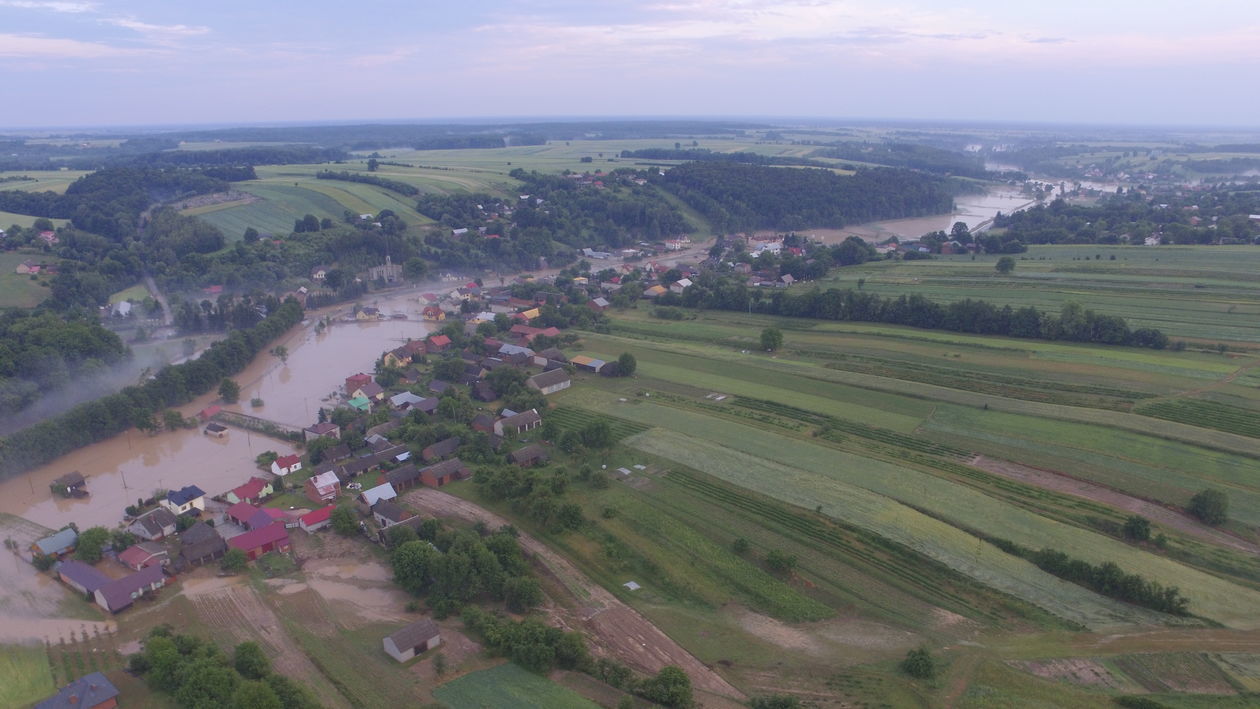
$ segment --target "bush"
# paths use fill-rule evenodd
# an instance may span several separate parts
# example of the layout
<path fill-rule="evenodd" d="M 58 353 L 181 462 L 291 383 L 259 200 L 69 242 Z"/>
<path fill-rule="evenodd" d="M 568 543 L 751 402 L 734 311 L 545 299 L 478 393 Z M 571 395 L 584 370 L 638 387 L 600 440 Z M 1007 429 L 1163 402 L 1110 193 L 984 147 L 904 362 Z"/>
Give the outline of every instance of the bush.
<path fill-rule="evenodd" d="M 1196 494 L 1191 500 L 1188 509 L 1190 513 L 1208 525 L 1216 526 L 1225 522 L 1228 517 L 1228 499 L 1222 491 L 1211 489 L 1207 489 Z"/>
<path fill-rule="evenodd" d="M 1135 541 L 1146 541 L 1150 539 L 1151 535 L 1151 526 L 1149 520 L 1137 515 L 1128 517 L 1123 527 L 1123 533 L 1126 538 Z"/>
<path fill-rule="evenodd" d="M 246 553 L 242 550 L 237 548 L 232 548 L 226 552 L 222 558 L 220 565 L 222 570 L 229 573 L 236 573 L 244 570 L 247 564 L 248 560 Z"/>
<path fill-rule="evenodd" d="M 771 571 L 780 574 L 788 574 L 794 570 L 798 562 L 797 557 L 777 550 L 771 550 L 766 557 L 766 562 Z"/>
<path fill-rule="evenodd" d="M 901 664 L 901 669 L 912 677 L 925 680 L 934 678 L 936 671 L 935 662 L 926 648 L 921 647 L 909 651 Z"/>

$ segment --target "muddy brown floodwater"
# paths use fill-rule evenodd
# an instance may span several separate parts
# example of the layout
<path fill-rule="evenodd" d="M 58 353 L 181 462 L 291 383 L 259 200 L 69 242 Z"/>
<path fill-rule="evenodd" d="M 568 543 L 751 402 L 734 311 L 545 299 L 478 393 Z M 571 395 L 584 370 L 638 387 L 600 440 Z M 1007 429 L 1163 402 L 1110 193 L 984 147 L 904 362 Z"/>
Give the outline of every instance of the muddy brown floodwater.
<path fill-rule="evenodd" d="M 115 527 L 122 519 L 124 507 L 160 488 L 173 490 L 192 483 L 214 496 L 242 483 L 258 471 L 253 458 L 269 449 L 285 455 L 294 449 L 281 441 L 233 428 L 222 440 L 205 436 L 199 427 L 150 435 L 133 430 L 71 453 L 46 465 L 0 483 L 0 512 L 15 514 L 55 530 L 73 521 L 82 529 L 96 525 Z M 315 335 L 316 318 L 330 315 L 335 318 L 349 310 L 345 306 L 309 314 L 309 320 L 291 330 L 279 343 L 289 350 L 287 364 L 264 352 L 235 379 L 242 387 L 241 403 L 233 408 L 290 425 L 305 426 L 315 422 L 318 407 L 336 405 L 326 398 L 341 386 L 345 377 L 359 371 L 371 373 L 379 356 L 410 338 L 421 339 L 433 328 L 419 319 L 418 291 L 409 291 L 367 302 L 387 313 L 405 313 L 409 319 L 362 323 L 338 323 Z M 67 500 L 52 497 L 48 486 L 54 478 L 76 469 L 87 477 L 90 498 Z M 217 395 L 209 393 L 179 410 L 188 417 L 211 403 Z M 253 408 L 248 401 L 256 397 L 264 400 L 263 407 Z"/>

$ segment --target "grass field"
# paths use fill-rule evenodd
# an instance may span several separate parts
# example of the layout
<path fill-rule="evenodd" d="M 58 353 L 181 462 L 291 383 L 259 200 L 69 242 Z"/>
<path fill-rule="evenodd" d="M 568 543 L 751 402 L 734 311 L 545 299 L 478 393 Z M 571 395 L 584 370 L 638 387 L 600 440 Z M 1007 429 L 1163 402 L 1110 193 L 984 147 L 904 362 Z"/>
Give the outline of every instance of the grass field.
<path fill-rule="evenodd" d="M 509 663 L 492 668 L 468 674 L 438 687 L 434 692 L 435 698 L 453 709 L 481 709 L 489 707 L 510 707 L 524 709 L 595 709 L 599 706 L 577 694 L 546 679 L 530 673 L 513 664 Z"/>
<path fill-rule="evenodd" d="M 90 173 L 86 171 L 64 170 L 54 171 L 0 171 L 0 177 L 23 176 L 34 178 L 34 181 L 17 181 L 0 183 L 0 189 L 11 189 L 27 191 L 48 191 L 63 193 L 70 184 L 79 178 Z M 5 222 L 6 227 L 10 222 Z"/>
<path fill-rule="evenodd" d="M 45 275 L 32 280 L 30 274 L 18 274 L 13 271 L 17 266 L 26 260 L 41 261 L 46 257 L 36 254 L 12 251 L 0 252 L 0 308 L 23 307 L 33 307 L 45 299 L 49 293 L 49 289 L 40 283 L 48 279 Z"/>
<path fill-rule="evenodd" d="M 56 691 L 47 654 L 42 646 L 0 646 L 0 707 L 23 707 L 50 696 Z"/>
<path fill-rule="evenodd" d="M 856 288 L 861 278 L 863 290 L 884 295 L 916 294 L 940 302 L 977 298 L 1015 307 L 1030 306 L 1057 312 L 1067 301 L 1076 301 L 1097 312 L 1125 317 L 1132 327 L 1158 327 L 1172 338 L 1184 338 L 1212 344 L 1217 342 L 1260 343 L 1260 246 L 1167 246 L 1153 247 L 1090 245 L 1056 246 L 1031 246 L 1026 254 L 1017 255 L 1017 269 L 1009 276 L 1000 276 L 993 271 L 997 255 L 943 256 L 924 261 L 882 261 L 836 270 L 824 284 Z"/>

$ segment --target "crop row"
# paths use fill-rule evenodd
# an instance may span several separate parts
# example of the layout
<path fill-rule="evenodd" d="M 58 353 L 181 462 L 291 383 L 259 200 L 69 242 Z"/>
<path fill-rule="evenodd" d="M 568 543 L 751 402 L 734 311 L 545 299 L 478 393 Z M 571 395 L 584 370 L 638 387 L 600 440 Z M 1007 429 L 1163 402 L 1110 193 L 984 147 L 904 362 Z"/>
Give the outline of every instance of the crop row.
<path fill-rule="evenodd" d="M 896 580 L 920 597 L 930 602 L 964 608 L 970 611 L 974 617 L 981 616 L 994 620 L 1001 620 L 998 614 L 978 608 L 967 599 L 945 589 L 941 576 L 957 576 L 945 566 L 913 553 L 890 541 L 875 537 L 860 545 L 802 513 L 793 513 L 775 505 L 761 501 L 727 488 L 704 481 L 693 475 L 675 470 L 668 473 L 668 479 L 693 492 L 710 498 L 723 505 L 757 516 L 795 536 L 837 551 L 848 557 L 880 571 Z M 874 552 L 869 545 L 880 547 L 891 556 L 892 560 Z M 939 576 L 934 577 L 921 574 L 917 570 L 925 568 L 935 570 Z"/>
<path fill-rule="evenodd" d="M 1253 437 L 1260 437 L 1260 419 L 1254 411 L 1203 400 L 1174 399 L 1154 402 L 1141 406 L 1135 412 L 1147 416 Z"/>
<path fill-rule="evenodd" d="M 607 416 L 592 412 L 565 407 L 559 407 L 547 413 L 547 419 L 555 422 L 562 430 L 580 430 L 596 422 L 605 422 L 609 424 L 614 441 L 618 442 L 624 439 L 647 430 L 650 426 L 625 419 Z"/>

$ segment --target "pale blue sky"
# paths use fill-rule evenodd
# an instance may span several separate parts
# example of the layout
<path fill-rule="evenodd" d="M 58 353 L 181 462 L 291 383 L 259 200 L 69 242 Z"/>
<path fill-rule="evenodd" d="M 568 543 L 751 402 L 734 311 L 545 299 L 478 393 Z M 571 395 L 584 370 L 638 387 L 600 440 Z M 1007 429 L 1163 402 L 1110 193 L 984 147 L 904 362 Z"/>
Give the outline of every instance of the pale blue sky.
<path fill-rule="evenodd" d="M 1253 126 L 1260 124 L 1260 12 L 1254 0 L 1204 0 L 1194 3 L 1153 0 L 1005 0 L 892 0 L 853 2 L 817 0 L 539 0 L 465 0 L 434 2 L 220 0 L 195 4 L 169 0 L 0 0 L 0 126 L 148 124 L 572 115 L 753 115 Z"/>

